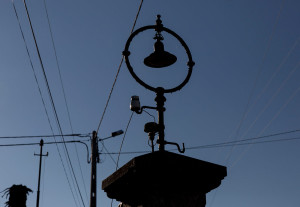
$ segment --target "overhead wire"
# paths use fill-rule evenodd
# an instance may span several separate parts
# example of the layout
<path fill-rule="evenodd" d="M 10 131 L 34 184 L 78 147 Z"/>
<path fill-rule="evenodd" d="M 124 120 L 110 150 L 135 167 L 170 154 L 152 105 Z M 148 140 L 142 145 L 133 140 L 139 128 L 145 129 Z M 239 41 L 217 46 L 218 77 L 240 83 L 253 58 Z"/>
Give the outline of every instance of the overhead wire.
<path fill-rule="evenodd" d="M 294 68 L 293 68 L 285 79 L 272 96 L 264 107 L 259 113 L 254 120 L 249 126 L 246 130 L 241 137 L 244 137 L 248 132 L 255 124 L 259 119 L 263 113 L 267 110 L 279 93 L 293 74 L 299 67 L 300 65 L 300 60 Z"/>
<path fill-rule="evenodd" d="M 119 166 L 119 162 L 122 149 L 126 135 L 130 124 L 134 113 L 134 112 L 133 110 L 131 114 L 125 130 L 122 140 L 118 154 L 117 163 L 116 161 L 116 166 L 115 170 L 118 170 Z M 111 207 L 112 207 L 113 203 L 113 200 L 115 199 L 111 199 Z"/>
<path fill-rule="evenodd" d="M 25 38 L 23 30 L 21 24 L 18 14 L 14 1 L 15 0 L 12 0 L 12 3 L 15 15 L 18 22 L 18 24 L 22 37 L 26 50 L 27 55 L 29 59 L 30 65 L 33 72 L 34 77 L 41 99 L 45 113 L 47 117 L 47 120 L 49 124 L 52 134 L 54 134 L 54 133 L 50 119 L 45 102 L 42 94 L 41 89 L 36 73 L 35 68 L 34 68 L 31 56 L 29 52 L 28 46 Z"/>
<path fill-rule="evenodd" d="M 116 164 L 116 170 L 117 170 L 119 166 L 118 166 L 119 164 L 120 156 L 124 142 L 126 135 L 132 119 L 134 113 L 133 110 L 130 116 L 129 120 L 124 133 L 120 147 L 118 156 Z"/>
<path fill-rule="evenodd" d="M 62 140 L 64 141 L 63 133 L 56 109 L 53 98 L 48 81 L 47 77 L 42 60 L 39 50 L 35 35 L 33 28 L 28 10 L 27 5 L 25 0 L 23 0 L 24 5 L 26 10 L 27 17 L 30 24 L 31 33 L 32 33 L 35 45 L 40 63 L 42 70 L 44 78 L 47 88 L 48 93 L 52 107 L 55 117 L 56 122 L 61 135 Z M 80 196 L 81 201 L 84 207 L 86 207 L 85 206 L 80 189 L 78 183 L 74 170 L 70 157 L 68 150 L 66 145 L 64 143 L 64 147 L 66 155 L 68 162 L 66 162 L 70 165 L 68 165 L 71 169 L 72 174 L 76 184 L 77 190 Z"/>
<path fill-rule="evenodd" d="M 300 36 L 294 43 L 290 49 L 287 54 L 283 59 L 272 75 L 268 81 L 265 85 L 263 89 L 261 90 L 259 94 L 256 98 L 251 106 L 250 106 L 248 111 L 249 111 L 255 106 L 257 102 L 262 96 L 268 88 L 273 80 L 275 78 L 282 68 L 282 67 L 290 56 L 296 47 L 299 42 L 300 38 Z"/>
<path fill-rule="evenodd" d="M 104 144 L 104 142 L 102 141 L 99 142 L 101 143 L 103 147 L 106 152 L 105 154 L 108 154 L 113 162 L 114 162 L 115 165 L 117 165 L 117 163 L 114 158 L 113 158 Z M 103 154 L 105 153 L 101 153 L 99 154 Z"/>
<path fill-rule="evenodd" d="M 279 11 L 276 17 L 275 23 L 273 26 L 270 36 L 268 40 L 266 49 L 263 55 L 263 57 L 257 74 L 252 88 L 250 94 L 244 111 L 241 119 L 239 123 L 238 124 L 235 134 L 235 139 L 238 139 L 238 135 L 241 127 L 249 112 L 249 108 L 250 102 L 254 94 L 255 89 L 259 78 L 262 72 L 265 61 L 268 53 L 271 46 L 271 43 L 277 27 L 282 11 L 284 6 L 285 0 L 282 0 Z M 230 150 L 230 152 L 226 159 L 226 166 L 232 154 L 234 147 Z"/>
<path fill-rule="evenodd" d="M 276 17 L 275 23 L 273 26 L 270 36 L 268 40 L 266 49 L 263 55 L 263 56 L 257 75 L 256 75 L 254 83 L 249 95 L 247 103 L 241 119 L 237 126 L 237 128 L 235 132 L 235 140 L 239 139 L 238 138 L 239 132 L 243 123 L 246 118 L 249 111 L 249 108 L 250 102 L 254 94 L 255 89 L 258 82 L 258 80 L 262 72 L 264 63 L 265 61 L 270 48 L 273 37 L 279 21 L 282 11 L 284 6 L 285 0 L 282 0 L 279 11 Z M 225 165 L 227 165 L 231 157 L 235 146 L 233 145 L 231 148 L 229 153 L 227 157 L 226 158 Z M 213 204 L 217 193 L 218 192 L 218 188 L 214 193 L 213 195 L 209 206 L 212 207 Z"/>
<path fill-rule="evenodd" d="M 256 97 L 255 101 L 251 105 L 248 110 L 249 111 L 255 106 L 260 98 L 264 93 L 267 89 L 273 80 L 274 78 L 279 72 L 282 68 L 282 67 L 287 60 L 289 58 L 293 51 L 296 47 L 299 42 L 300 38 L 300 36 L 294 43 L 287 54 L 281 62 L 268 81 L 267 84 L 265 84 L 264 88 L 260 91 L 259 95 Z M 298 67 L 295 67 L 292 73 L 294 73 L 294 70 Z M 277 89 L 278 92 L 278 90 L 280 91 L 281 89 Z M 291 76 L 291 74 L 287 76 Z M 248 127 L 247 132 L 249 129 Z M 283 86 L 279 87 L 281 88 Z M 275 95 L 277 93 L 276 91 Z M 245 119 L 247 117 L 246 115 Z M 284 81 L 285 82 L 288 80 Z"/>
<path fill-rule="evenodd" d="M 104 118 L 106 111 L 112 95 L 113 91 L 119 75 L 121 68 L 122 65 L 124 61 L 124 56 L 122 56 L 120 63 L 118 67 L 116 75 L 114 80 L 109 94 L 108 97 L 107 101 L 102 114 L 96 131 L 97 133 L 98 134 Z M 137 21 L 143 4 L 143 0 L 141 0 L 139 6 L 138 11 L 135 18 L 132 28 L 130 32 L 131 35 L 133 32 Z M 123 137 L 122 143 L 120 149 L 121 150 L 123 144 L 124 138 L 125 138 L 127 129 L 126 128 L 126 130 Z M 118 168 L 118 164 L 120 155 L 119 153 L 118 159 L 116 165 L 116 169 Z M 133 114 L 132 113 L 129 122 L 130 124 L 131 119 Z M 111 205 L 112 207 L 113 200 L 112 198 Z M 128 123 L 127 127 L 128 129 L 129 124 Z M 105 147 L 104 144 L 103 146 Z"/>
<path fill-rule="evenodd" d="M 67 100 L 63 82 L 61 72 L 60 65 L 58 59 L 58 57 L 55 44 L 52 30 L 49 17 L 46 1 L 47 0 L 43 0 L 44 6 L 48 24 L 49 29 L 53 48 L 57 67 L 60 81 L 60 83 L 62 90 L 65 104 L 67 112 L 67 115 L 70 127 L 72 133 L 74 133 L 74 132 L 72 124 L 70 112 Z M 86 197 L 87 201 L 88 199 L 87 191 L 86 189 L 86 185 L 84 181 L 81 163 L 79 157 L 77 146 L 74 143 L 75 152 L 79 166 L 80 173 L 84 189 Z M 74 136 L 73 139 L 74 141 Z"/>
<path fill-rule="evenodd" d="M 42 138 L 40 137 L 47 138 L 51 138 L 59 136 L 60 136 L 62 135 L 25 135 L 21 136 L 0 136 L 0 139 L 15 139 L 32 138 Z M 91 135 L 87 134 L 65 134 L 62 136 L 66 137 L 75 137 L 73 136 L 80 137 L 88 137 Z"/>
<path fill-rule="evenodd" d="M 17 19 L 21 33 L 26 49 L 27 54 L 29 58 L 30 63 L 34 76 L 39 92 L 44 108 L 51 131 L 54 136 L 54 132 L 52 126 L 46 106 L 41 90 L 36 74 L 31 58 L 23 31 L 21 25 L 16 8 L 14 2 L 14 0 L 12 0 L 13 9 Z M 64 172 L 66 176 L 69 187 L 70 187 L 71 193 L 75 202 L 75 205 L 78 207 L 78 205 L 75 198 L 73 190 L 72 190 L 69 178 L 67 174 L 67 172 L 63 162 L 61 154 L 59 149 L 58 146 L 56 146 L 59 154 L 60 160 L 62 164 Z M 55 141 L 56 141 L 55 135 L 54 137 Z"/>
<path fill-rule="evenodd" d="M 265 106 L 256 117 L 255 119 L 247 129 L 242 136 L 243 138 L 248 132 L 254 125 L 260 117 L 269 107 L 275 98 L 288 81 L 295 71 L 299 68 L 300 64 L 300 61 L 299 61 L 294 68 L 290 71 L 288 75 L 277 89 L 273 95 Z M 280 113 L 293 98 L 296 94 L 298 92 L 298 88 L 289 98 L 284 105 L 280 108 L 278 112 L 268 123 L 259 133 L 259 135 L 263 133 L 278 116 Z M 239 157 L 234 163 L 233 166 L 243 157 L 250 148 L 252 146 L 250 146 L 242 152 Z M 296 41 L 292 48 L 294 48 L 298 42 L 300 38 L 300 36 Z"/>
<path fill-rule="evenodd" d="M 239 146 L 245 145 L 260 144 L 265 143 L 282 142 L 289 141 L 300 140 L 300 137 L 295 137 L 291 138 L 285 138 L 269 140 L 252 142 L 241 143 L 239 142 L 244 142 L 240 140 L 232 143 L 233 144 L 219 143 L 207 145 L 203 145 L 191 147 L 187 147 L 184 149 L 188 150 L 205 149 L 215 148 L 226 147 L 230 147 L 234 145 Z M 121 152 L 120 154 L 140 154 L 151 153 L 151 151 L 129 151 L 125 152 Z M 108 154 L 115 155 L 120 153 L 118 152 L 111 152 L 109 153 L 101 153 L 104 154 Z M 171 149 L 167 151 L 176 151 L 179 149 Z"/>
<path fill-rule="evenodd" d="M 274 142 L 272 141 L 277 142 L 277 140 L 283 141 L 285 140 L 289 141 L 290 140 L 295 140 L 300 139 L 300 137 L 293 138 L 277 139 L 253 142 L 251 142 L 249 141 L 271 138 L 282 135 L 292 134 L 295 133 L 299 133 L 300 131 L 300 129 L 295 129 L 297 130 L 292 130 L 281 132 L 270 134 L 262 136 L 252 137 L 244 139 L 238 140 L 229 141 L 216 143 L 203 145 L 196 146 L 190 147 L 186 147 L 186 150 L 198 149 L 207 148 L 213 148 L 225 146 L 233 146 L 234 144 L 239 145 L 249 145 L 253 143 L 257 143 Z M 130 152 L 115 152 L 109 153 L 113 155 L 116 154 L 138 154 L 149 153 L 152 151 L 132 151 Z M 178 149 L 172 149 L 169 151 L 175 151 Z M 101 153 L 104 154 L 108 154 L 106 153 Z M 300 92 L 300 87 L 299 90 Z M 242 143 L 245 142 L 247 143 Z"/>
<path fill-rule="evenodd" d="M 119 75 L 120 70 L 124 60 L 124 56 L 122 56 L 120 63 L 118 67 L 116 75 L 114 80 L 109 94 L 108 97 L 106 104 L 104 108 L 104 110 L 101 116 L 100 121 L 97 128 L 96 132 L 98 133 L 104 118 L 108 105 L 110 101 L 111 97 L 112 94 L 116 83 Z M 131 35 L 135 27 L 137 21 L 143 4 L 143 0 L 141 0 L 138 10 L 138 11 L 135 18 L 132 28 L 130 32 Z"/>
<path fill-rule="evenodd" d="M 40 145 L 40 142 L 35 142 L 31 143 L 25 143 L 9 144 L 1 144 L 0 147 L 8 147 L 23 146 L 27 146 Z M 73 140 L 75 141 L 71 140 L 73 141 L 66 141 L 50 142 L 45 142 L 43 143 L 44 145 L 57 144 L 75 143 L 82 143 L 86 145 L 84 142 L 85 141 L 90 141 L 88 140 Z"/>
<path fill-rule="evenodd" d="M 280 114 L 285 107 L 290 103 L 300 90 L 300 87 L 298 87 L 294 92 L 281 107 L 273 117 L 268 123 L 260 132 L 259 134 L 262 134 L 270 125 Z M 244 150 L 232 165 L 232 167 L 236 165 L 250 149 L 250 147 L 253 145 L 249 145 L 247 149 Z"/>

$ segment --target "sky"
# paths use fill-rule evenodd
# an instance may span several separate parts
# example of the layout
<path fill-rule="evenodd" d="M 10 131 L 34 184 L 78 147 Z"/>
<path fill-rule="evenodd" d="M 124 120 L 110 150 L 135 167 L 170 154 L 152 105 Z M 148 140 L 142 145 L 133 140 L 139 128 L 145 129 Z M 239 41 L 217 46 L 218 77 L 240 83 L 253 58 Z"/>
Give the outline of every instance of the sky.
<path fill-rule="evenodd" d="M 182 37 L 189 47 L 196 64 L 189 82 L 181 91 L 166 95 L 165 132 L 167 141 L 185 143 L 186 148 L 263 136 L 300 129 L 300 74 L 299 67 L 300 53 L 299 0 L 228 0 L 172 1 L 144 0 L 134 29 L 155 24 L 156 15 L 160 13 L 164 25 Z M 122 57 L 122 53 L 134 22 L 140 4 L 139 0 L 126 1 L 74 0 L 26 0 L 36 38 L 63 134 L 87 134 L 97 129 Z M 207 207 L 285 206 L 296 207 L 300 202 L 300 175 L 299 152 L 300 139 L 288 141 L 187 150 L 184 155 L 225 166 L 228 174 L 222 182 L 221 186 L 207 194 Z M 45 82 L 22 0 L 14 1 L 24 36 L 45 104 L 44 107 L 34 75 L 11 0 L 0 0 L 0 94 L 0 136 L 51 135 L 52 131 L 45 111 L 46 107 L 54 134 L 59 134 Z M 132 65 L 137 74 L 146 82 L 156 87 L 161 86 L 167 88 L 177 86 L 187 74 L 187 57 L 183 48 L 171 35 L 163 33 L 165 49 L 177 56 L 178 60 L 173 66 L 161 69 L 152 69 L 143 65 L 143 59 L 153 51 L 153 29 L 136 36 L 130 47 Z M 65 174 L 56 145 L 44 145 L 43 152 L 50 155 L 43 158 L 40 207 L 61 206 L 83 206 L 67 163 L 63 145 L 59 146 L 66 172 Z M 98 134 L 99 138 L 110 136 L 111 131 L 125 130 L 131 115 L 129 104 L 132 95 L 138 95 L 142 105 L 155 106 L 155 94 L 145 89 L 134 80 L 123 63 Z M 0 192 L 14 184 L 23 184 L 35 191 L 28 196 L 27 207 L 36 205 L 39 159 L 34 153 L 39 153 L 39 145 L 16 147 L 0 147 Z M 87 162 L 87 151 L 83 144 L 66 144 L 85 206 L 89 205 L 90 166 Z M 122 152 L 149 151 L 148 138 L 143 125 L 154 118 L 145 113 L 133 115 L 122 148 Z M 101 163 L 98 164 L 97 199 L 98 206 L 111 206 L 111 201 L 101 189 L 101 181 L 117 170 L 114 161 L 107 154 L 100 154 Z M 105 146 L 109 152 L 119 152 L 123 135 L 104 141 Z M 0 139 L 0 145 L 24 143 L 38 143 L 42 137 L 17 139 Z M 68 108 L 66 106 L 44 4 L 46 5 Z M 299 138 L 300 134 L 296 132 L 262 139 L 267 140 Z M 121 154 L 119 162 L 120 167 L 140 154 Z M 44 138 L 44 142 L 54 142 L 53 138 Z M 0 205 L 4 205 L 6 198 L 0 197 Z M 157 118 L 156 111 L 149 110 L 148 112 Z M 103 146 L 99 145 L 100 152 L 106 152 Z M 167 146 L 166 150 L 173 150 L 173 146 Z M 90 139 L 73 137 L 77 140 Z M 116 161 L 118 155 L 111 155 Z M 74 140 L 71 136 L 64 140 Z M 114 201 L 113 207 L 120 202 Z M 69 110 L 71 125 L 68 117 Z"/>

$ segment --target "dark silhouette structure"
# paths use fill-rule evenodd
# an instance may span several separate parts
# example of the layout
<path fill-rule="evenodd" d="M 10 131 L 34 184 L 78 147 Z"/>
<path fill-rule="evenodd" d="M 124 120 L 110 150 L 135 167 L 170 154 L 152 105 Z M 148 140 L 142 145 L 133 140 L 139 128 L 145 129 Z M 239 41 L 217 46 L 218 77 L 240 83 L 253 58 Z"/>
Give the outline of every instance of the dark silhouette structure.
<path fill-rule="evenodd" d="M 146 207 L 205 207 L 206 201 L 206 194 L 212 190 L 220 186 L 221 182 L 227 175 L 226 167 L 174 153 L 165 151 L 156 151 L 156 152 L 143 155 L 134 158 L 102 182 L 102 188 L 107 194 L 107 196 L 123 203 L 122 207 L 135 207 L 139 206 Z"/>
<path fill-rule="evenodd" d="M 6 198 L 9 197 L 8 201 L 5 204 L 6 207 L 26 207 L 26 204 L 27 196 L 30 192 L 34 192 L 32 190 L 24 185 L 14 185 L 9 188 L 8 188 L 1 192 L 4 192 L 2 197 L 6 196 Z"/>
<path fill-rule="evenodd" d="M 181 149 L 178 143 L 166 141 L 165 136 L 164 112 L 166 109 L 164 105 L 166 99 L 164 94 L 171 93 L 181 90 L 188 82 L 191 76 L 194 64 L 190 51 L 188 47 L 181 37 L 171 30 L 163 26 L 159 14 L 156 21 L 156 25 L 149 25 L 138 29 L 131 34 L 126 43 L 123 54 L 129 72 L 138 83 L 147 89 L 156 93 L 156 107 L 150 106 L 140 106 L 139 100 L 137 96 L 133 96 L 130 105 L 131 110 L 139 114 L 143 113 L 143 109 L 150 109 L 158 111 L 158 123 L 154 122 L 146 123 L 144 130 L 147 133 L 152 144 L 152 153 L 139 156 L 134 158 L 111 175 L 102 181 L 102 189 L 106 192 L 108 197 L 118 200 L 123 203 L 118 207 L 205 207 L 206 203 L 206 194 L 220 185 L 222 180 L 227 176 L 227 171 L 225 166 L 218 165 L 182 155 L 169 152 L 165 150 L 165 145 L 175 145 L 180 153 L 185 153 L 184 143 Z M 149 85 L 139 78 L 133 70 L 129 60 L 130 51 L 129 47 L 133 38 L 138 34 L 148 29 L 154 29 L 156 32 L 154 39 L 156 39 L 155 48 L 155 52 L 143 60 L 147 67 L 160 68 L 167 67 L 176 62 L 176 57 L 168 52 L 164 51 L 162 32 L 168 33 L 177 39 L 181 44 L 185 50 L 188 57 L 188 72 L 182 83 L 175 87 L 167 89 L 160 87 L 154 87 Z M 159 146 L 159 151 L 154 151 L 153 142 L 157 133 L 158 135 L 156 142 Z"/>

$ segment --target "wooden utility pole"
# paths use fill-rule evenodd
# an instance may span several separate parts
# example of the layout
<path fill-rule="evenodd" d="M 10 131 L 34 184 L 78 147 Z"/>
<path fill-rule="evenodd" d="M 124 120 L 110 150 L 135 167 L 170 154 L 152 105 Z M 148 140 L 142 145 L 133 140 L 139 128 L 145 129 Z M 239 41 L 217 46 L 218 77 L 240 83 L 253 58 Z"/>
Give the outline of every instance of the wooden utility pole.
<path fill-rule="evenodd" d="M 90 207 L 96 207 L 96 201 L 97 187 L 96 182 L 97 174 L 97 162 L 98 164 L 100 160 L 99 158 L 98 143 L 97 132 L 95 131 L 93 131 L 92 139 L 91 144 L 91 182 L 90 203 Z"/>
<path fill-rule="evenodd" d="M 48 152 L 44 155 L 42 153 L 44 142 L 42 138 L 40 141 L 40 154 L 36 154 L 34 153 L 35 156 L 39 156 L 40 157 L 39 164 L 39 172 L 38 183 L 37 198 L 36 207 L 39 207 L 39 203 L 40 191 L 40 182 L 41 174 L 42 158 L 43 156 L 48 156 Z"/>

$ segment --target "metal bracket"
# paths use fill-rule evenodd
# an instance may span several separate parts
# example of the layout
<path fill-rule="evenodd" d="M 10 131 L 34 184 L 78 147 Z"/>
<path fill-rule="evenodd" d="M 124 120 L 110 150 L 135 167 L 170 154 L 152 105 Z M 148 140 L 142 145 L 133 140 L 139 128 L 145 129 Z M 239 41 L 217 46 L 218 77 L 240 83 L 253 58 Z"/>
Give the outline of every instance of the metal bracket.
<path fill-rule="evenodd" d="M 180 153 L 184 153 L 185 151 L 185 146 L 183 142 L 182 144 L 182 150 L 180 147 L 178 143 L 173 142 L 163 141 L 163 143 L 160 143 L 160 141 L 158 139 L 157 142 L 159 144 L 167 145 L 165 144 L 174 145 L 175 145 Z"/>

